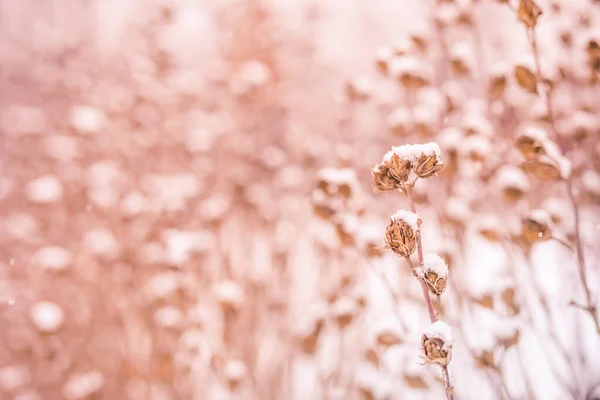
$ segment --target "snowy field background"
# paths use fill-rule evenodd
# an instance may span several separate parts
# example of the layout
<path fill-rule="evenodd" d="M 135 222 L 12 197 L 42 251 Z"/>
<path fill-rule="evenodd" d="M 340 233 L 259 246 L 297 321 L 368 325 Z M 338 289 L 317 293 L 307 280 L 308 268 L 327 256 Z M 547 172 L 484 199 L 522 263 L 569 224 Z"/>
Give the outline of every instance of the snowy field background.
<path fill-rule="evenodd" d="M 588 312 L 570 303 L 585 304 L 573 246 L 574 218 L 563 183 L 537 181 L 517 168 L 522 159 L 512 144 L 522 125 L 532 123 L 549 130 L 543 102 L 516 83 L 511 68 L 531 52 L 525 30 L 512 9 L 500 1 L 313 0 L 0 0 L 0 399 L 266 399 L 445 399 L 440 368 L 422 363 L 421 336 L 430 324 L 419 284 L 402 259 L 383 246 L 390 215 L 410 205 L 400 193 L 373 193 L 371 169 L 393 145 L 437 141 L 446 167 L 435 176 L 416 182 L 417 209 L 422 218 L 423 251 L 440 253 L 450 265 L 450 280 L 442 298 L 441 318 L 453 328 L 453 352 L 449 368 L 456 399 L 600 399 L 600 336 Z M 599 29 L 598 1 L 540 1 L 543 13 L 536 28 L 544 72 L 556 87 L 555 106 L 571 163 L 589 285 L 596 307 L 599 301 L 600 103 L 598 84 L 587 82 L 586 43 Z M 382 48 L 417 53 L 414 36 L 427 39 L 427 50 L 416 56 L 435 78 L 414 93 L 378 72 L 376 58 Z M 520 219 L 534 209 L 544 209 L 552 219 L 554 240 L 522 245 Z M 444 59 L 440 44 L 461 43 L 467 72 L 462 75 Z M 513 166 L 504 179 L 524 189 L 517 202 L 506 202 L 496 166 Z M 501 99 L 491 99 L 486 88 L 498 67 L 506 68 L 507 88 Z M 346 200 L 325 196 L 322 185 L 351 191 Z M 431 22 L 434 16 L 448 25 L 438 32 Z M 571 35 L 572 47 L 559 44 L 564 34 Z M 384 333 L 396 340 L 390 347 L 383 345 Z"/>

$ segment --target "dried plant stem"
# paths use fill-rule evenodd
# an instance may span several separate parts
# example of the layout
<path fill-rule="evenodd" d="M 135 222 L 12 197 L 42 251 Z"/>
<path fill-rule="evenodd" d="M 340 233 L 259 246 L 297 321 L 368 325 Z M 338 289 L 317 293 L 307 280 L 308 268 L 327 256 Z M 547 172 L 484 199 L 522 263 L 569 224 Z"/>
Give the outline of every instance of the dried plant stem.
<path fill-rule="evenodd" d="M 420 278 L 420 282 L 424 297 L 428 310 L 430 321 L 432 323 L 436 322 L 438 319 L 436 315 L 428 288 L 424 281 Z M 454 400 L 454 395 L 449 372 L 447 366 L 441 366 L 445 385 L 446 396 L 448 400 Z M 406 185 L 405 190 L 410 202 L 410 211 L 416 214 L 416 208 L 413 194 L 412 192 L 414 183 Z M 423 259 L 422 238 L 420 228 L 417 234 L 417 249 L 420 265 L 423 265 Z"/>
<path fill-rule="evenodd" d="M 596 330 L 600 335 L 600 323 L 592 297 L 588 282 L 587 273 L 585 267 L 585 260 L 580 231 L 580 211 L 574 195 L 572 181 L 569 175 L 565 180 L 568 195 L 574 218 L 575 225 L 574 230 L 579 279 L 584 290 L 586 301 L 586 309 L 591 316 L 595 324 Z M 541 95 L 545 103 L 552 134 L 560 149 L 564 152 L 564 146 L 556 128 L 551 94 L 550 88 L 546 86 L 541 69 L 540 58 L 535 28 L 529 28 L 527 31 L 529 40 L 534 57 L 536 73 L 539 86 L 543 88 Z"/>

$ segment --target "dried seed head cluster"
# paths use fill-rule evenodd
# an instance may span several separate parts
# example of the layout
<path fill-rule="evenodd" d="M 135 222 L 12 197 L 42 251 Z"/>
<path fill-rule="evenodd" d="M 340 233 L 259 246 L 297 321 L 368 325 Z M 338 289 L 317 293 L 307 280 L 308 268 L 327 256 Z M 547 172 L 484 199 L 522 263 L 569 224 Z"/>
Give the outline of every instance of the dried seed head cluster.
<path fill-rule="evenodd" d="M 540 210 L 534 210 L 522 219 L 522 233 L 524 238 L 531 243 L 550 240 L 552 237 L 552 221 L 550 216 L 546 211 Z"/>
<path fill-rule="evenodd" d="M 402 188 L 414 181 L 415 177 L 426 178 L 432 176 L 442 169 L 444 165 L 441 160 L 441 152 L 438 144 L 434 142 L 420 145 L 410 145 L 394 146 L 384 157 L 382 163 L 374 167 L 371 171 L 374 181 L 374 186 L 377 191 L 388 191 Z"/>

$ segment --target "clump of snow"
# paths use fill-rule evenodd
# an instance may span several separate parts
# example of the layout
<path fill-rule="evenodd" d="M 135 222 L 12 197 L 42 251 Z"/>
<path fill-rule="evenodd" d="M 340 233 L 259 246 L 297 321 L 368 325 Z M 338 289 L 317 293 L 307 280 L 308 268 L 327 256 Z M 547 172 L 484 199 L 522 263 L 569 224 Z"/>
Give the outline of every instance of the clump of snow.
<path fill-rule="evenodd" d="M 62 309 L 55 303 L 48 301 L 42 301 L 33 305 L 30 311 L 30 316 L 39 331 L 46 333 L 56 332 L 62 325 L 65 317 Z"/>
<path fill-rule="evenodd" d="M 122 252 L 122 245 L 112 231 L 106 228 L 96 228 L 98 229 L 91 230 L 85 233 L 83 239 L 83 244 L 86 250 L 92 254 L 105 259 L 114 261 L 119 258 Z"/>
<path fill-rule="evenodd" d="M 352 185 L 357 182 L 357 178 L 356 171 L 351 168 L 323 168 L 318 171 L 318 178 L 327 182 L 338 184 L 345 184 Z"/>
<path fill-rule="evenodd" d="M 482 135 L 474 135 L 468 137 L 464 139 L 461 149 L 464 154 L 477 157 L 482 158 L 490 154 L 492 146 L 490 140 L 486 137 Z"/>
<path fill-rule="evenodd" d="M 162 235 L 166 245 L 166 261 L 170 264 L 176 266 L 180 266 L 190 260 L 192 253 L 210 249 L 214 243 L 214 238 L 211 234 L 204 232 L 183 231 L 174 229 L 166 229 Z"/>
<path fill-rule="evenodd" d="M 50 157 L 57 160 L 66 162 L 72 160 L 78 156 L 79 152 L 77 141 L 72 137 L 64 135 L 57 135 L 53 134 L 44 138 L 44 143 L 45 153 Z"/>
<path fill-rule="evenodd" d="M 407 224 L 416 232 L 419 228 L 419 223 L 420 217 L 418 214 L 411 212 L 407 210 L 400 210 L 390 217 L 392 221 L 397 222 L 403 221 Z"/>
<path fill-rule="evenodd" d="M 450 55 L 451 59 L 459 61 L 465 63 L 467 67 L 471 69 L 475 63 L 475 59 L 474 50 L 468 42 L 464 41 L 460 41 L 453 44 L 450 49 Z"/>
<path fill-rule="evenodd" d="M 186 148 L 189 152 L 194 154 L 209 151 L 213 145 L 217 136 L 215 131 L 202 128 L 194 128 L 188 130 L 185 137 L 184 142 Z"/>
<path fill-rule="evenodd" d="M 392 111 L 389 115 L 387 119 L 388 124 L 392 129 L 396 129 L 401 127 L 408 128 L 412 122 L 412 116 L 408 109 L 404 107 L 399 107 Z"/>
<path fill-rule="evenodd" d="M 73 257 L 70 251 L 62 247 L 56 246 L 46 246 L 34 253 L 32 257 L 32 263 L 37 266 L 47 270 L 58 271 L 62 271 L 67 269 L 73 261 Z"/>
<path fill-rule="evenodd" d="M 464 134 L 463 130 L 457 127 L 445 127 L 439 134 L 437 139 L 441 147 L 445 150 L 457 150 L 460 146 L 464 138 Z"/>
<path fill-rule="evenodd" d="M 582 173 L 581 177 L 581 181 L 584 188 L 591 193 L 597 196 L 600 196 L 600 175 L 595 171 L 590 169 Z"/>
<path fill-rule="evenodd" d="M 150 299 L 165 298 L 174 293 L 182 287 L 182 277 L 180 273 L 172 272 L 162 272 L 152 277 L 146 284 L 144 290 Z"/>
<path fill-rule="evenodd" d="M 198 212 L 200 216 L 209 220 L 218 220 L 222 219 L 229 210 L 231 205 L 231 198 L 227 195 L 223 193 L 215 193 L 210 197 L 201 202 L 198 207 Z"/>
<path fill-rule="evenodd" d="M 98 371 L 92 371 L 82 374 L 76 374 L 71 376 L 63 388 L 63 395 L 69 400 L 77 400 L 87 398 L 95 393 L 99 392 L 105 384 L 105 379 L 102 373 Z"/>
<path fill-rule="evenodd" d="M 246 375 L 247 369 L 245 365 L 242 361 L 236 360 L 229 360 L 225 365 L 224 370 L 224 374 L 228 380 L 233 381 L 239 381 L 243 379 Z"/>
<path fill-rule="evenodd" d="M 470 135 L 481 135 L 487 138 L 492 137 L 494 132 L 492 123 L 490 121 L 485 115 L 480 112 L 471 111 L 463 116 L 462 122 L 462 126 L 465 131 Z"/>
<path fill-rule="evenodd" d="M 428 253 L 423 256 L 423 264 L 414 270 L 419 277 L 424 278 L 427 273 L 435 273 L 438 277 L 442 278 L 446 278 L 449 272 L 448 267 L 446 263 L 442 257 L 435 253 Z"/>
<path fill-rule="evenodd" d="M 148 205 L 148 201 L 146 197 L 139 191 L 136 190 L 129 193 L 125 196 L 121 202 L 121 210 L 123 214 L 130 217 L 138 215 L 142 213 L 147 209 Z"/>
<path fill-rule="evenodd" d="M 374 327 L 373 332 L 376 338 L 389 337 L 396 339 L 398 342 L 402 338 L 403 330 L 399 320 L 395 315 L 387 315 L 384 317 L 379 319 L 376 323 Z"/>
<path fill-rule="evenodd" d="M 142 188 L 148 194 L 150 199 L 149 206 L 153 211 L 161 212 L 162 211 L 175 211 L 183 209 L 187 201 L 193 198 L 199 194 L 202 188 L 198 177 L 191 173 L 175 173 L 177 174 L 161 175 L 148 174 L 142 178 Z"/>
<path fill-rule="evenodd" d="M 331 310 L 333 315 L 337 317 L 352 316 L 356 314 L 357 310 L 357 305 L 356 301 L 351 297 L 345 296 L 337 299 L 332 306 Z"/>
<path fill-rule="evenodd" d="M 497 171 L 496 176 L 496 181 L 497 185 L 501 188 L 515 188 L 525 192 L 529 189 L 530 185 L 529 179 L 527 175 L 522 169 L 515 166 L 503 166 Z"/>
<path fill-rule="evenodd" d="M 569 206 L 566 200 L 556 197 L 548 197 L 542 204 L 542 208 L 548 212 L 550 216 L 554 219 L 561 220 L 565 218 L 568 214 Z"/>
<path fill-rule="evenodd" d="M 27 184 L 26 191 L 27 198 L 32 202 L 39 204 L 50 204 L 61 200 L 63 193 L 63 187 L 61 181 L 56 177 L 52 175 L 45 175 L 34 180 Z"/>
<path fill-rule="evenodd" d="M 0 368 L 0 390 L 7 392 L 12 392 L 28 384 L 31 380 L 31 374 L 28 368 L 24 365 L 12 365 Z"/>
<path fill-rule="evenodd" d="M 182 325 L 184 319 L 183 314 L 179 309 L 173 306 L 163 306 L 156 311 L 153 316 L 153 320 L 156 325 L 165 328 L 176 328 Z"/>
<path fill-rule="evenodd" d="M 236 282 L 228 280 L 219 283 L 215 286 L 214 291 L 218 300 L 223 304 L 229 305 L 235 308 L 239 307 L 244 301 L 244 293 L 242 287 Z"/>
<path fill-rule="evenodd" d="M 393 146 L 391 150 L 384 156 L 384 161 L 389 161 L 394 154 L 400 158 L 404 160 L 409 160 L 412 162 L 416 162 L 421 155 L 422 154 L 429 156 L 435 156 L 437 161 L 441 161 L 441 152 L 440 148 L 438 144 L 434 142 L 431 142 L 423 144 L 407 144 L 399 146 Z"/>
<path fill-rule="evenodd" d="M 444 210 L 447 217 L 455 221 L 466 222 L 471 216 L 471 210 L 468 203 L 457 197 L 451 197 L 446 200 L 444 206 Z"/>
<path fill-rule="evenodd" d="M 4 222 L 4 227 L 9 235 L 18 240 L 27 240 L 35 237 L 39 230 L 39 224 L 37 220 L 30 215 L 23 213 L 16 213 L 8 216 Z"/>
<path fill-rule="evenodd" d="M 80 133 L 87 134 L 96 133 L 101 130 L 106 122 L 106 116 L 102 111 L 94 107 L 86 105 L 80 105 L 72 108 L 70 115 L 70 123 L 73 128 Z"/>
<path fill-rule="evenodd" d="M 529 218 L 537 222 L 544 224 L 548 226 L 552 226 L 552 220 L 550 214 L 545 210 L 541 209 L 537 209 L 532 211 L 526 216 Z"/>
<path fill-rule="evenodd" d="M 424 331 L 424 335 L 430 338 L 437 338 L 442 340 L 444 344 L 442 349 L 447 351 L 451 347 L 453 343 L 453 338 L 451 329 L 449 325 L 444 321 L 438 320 L 432 324 Z"/>

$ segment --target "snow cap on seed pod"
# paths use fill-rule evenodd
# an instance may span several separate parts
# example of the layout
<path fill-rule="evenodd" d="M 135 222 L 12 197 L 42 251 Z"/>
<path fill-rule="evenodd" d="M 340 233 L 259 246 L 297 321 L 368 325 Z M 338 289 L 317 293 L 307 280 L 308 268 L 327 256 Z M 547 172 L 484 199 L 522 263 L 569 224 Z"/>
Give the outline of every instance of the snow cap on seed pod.
<path fill-rule="evenodd" d="M 421 339 L 421 344 L 424 354 L 423 358 L 426 363 L 431 363 L 446 367 L 451 360 L 453 339 L 451 329 L 448 324 L 441 320 L 433 323 L 426 329 Z"/>
<path fill-rule="evenodd" d="M 440 256 L 435 253 L 429 253 L 424 255 L 422 264 L 415 269 L 415 274 L 425 282 L 430 292 L 436 295 L 441 295 L 444 291 L 446 287 L 448 274 L 448 267 L 445 261 Z"/>

